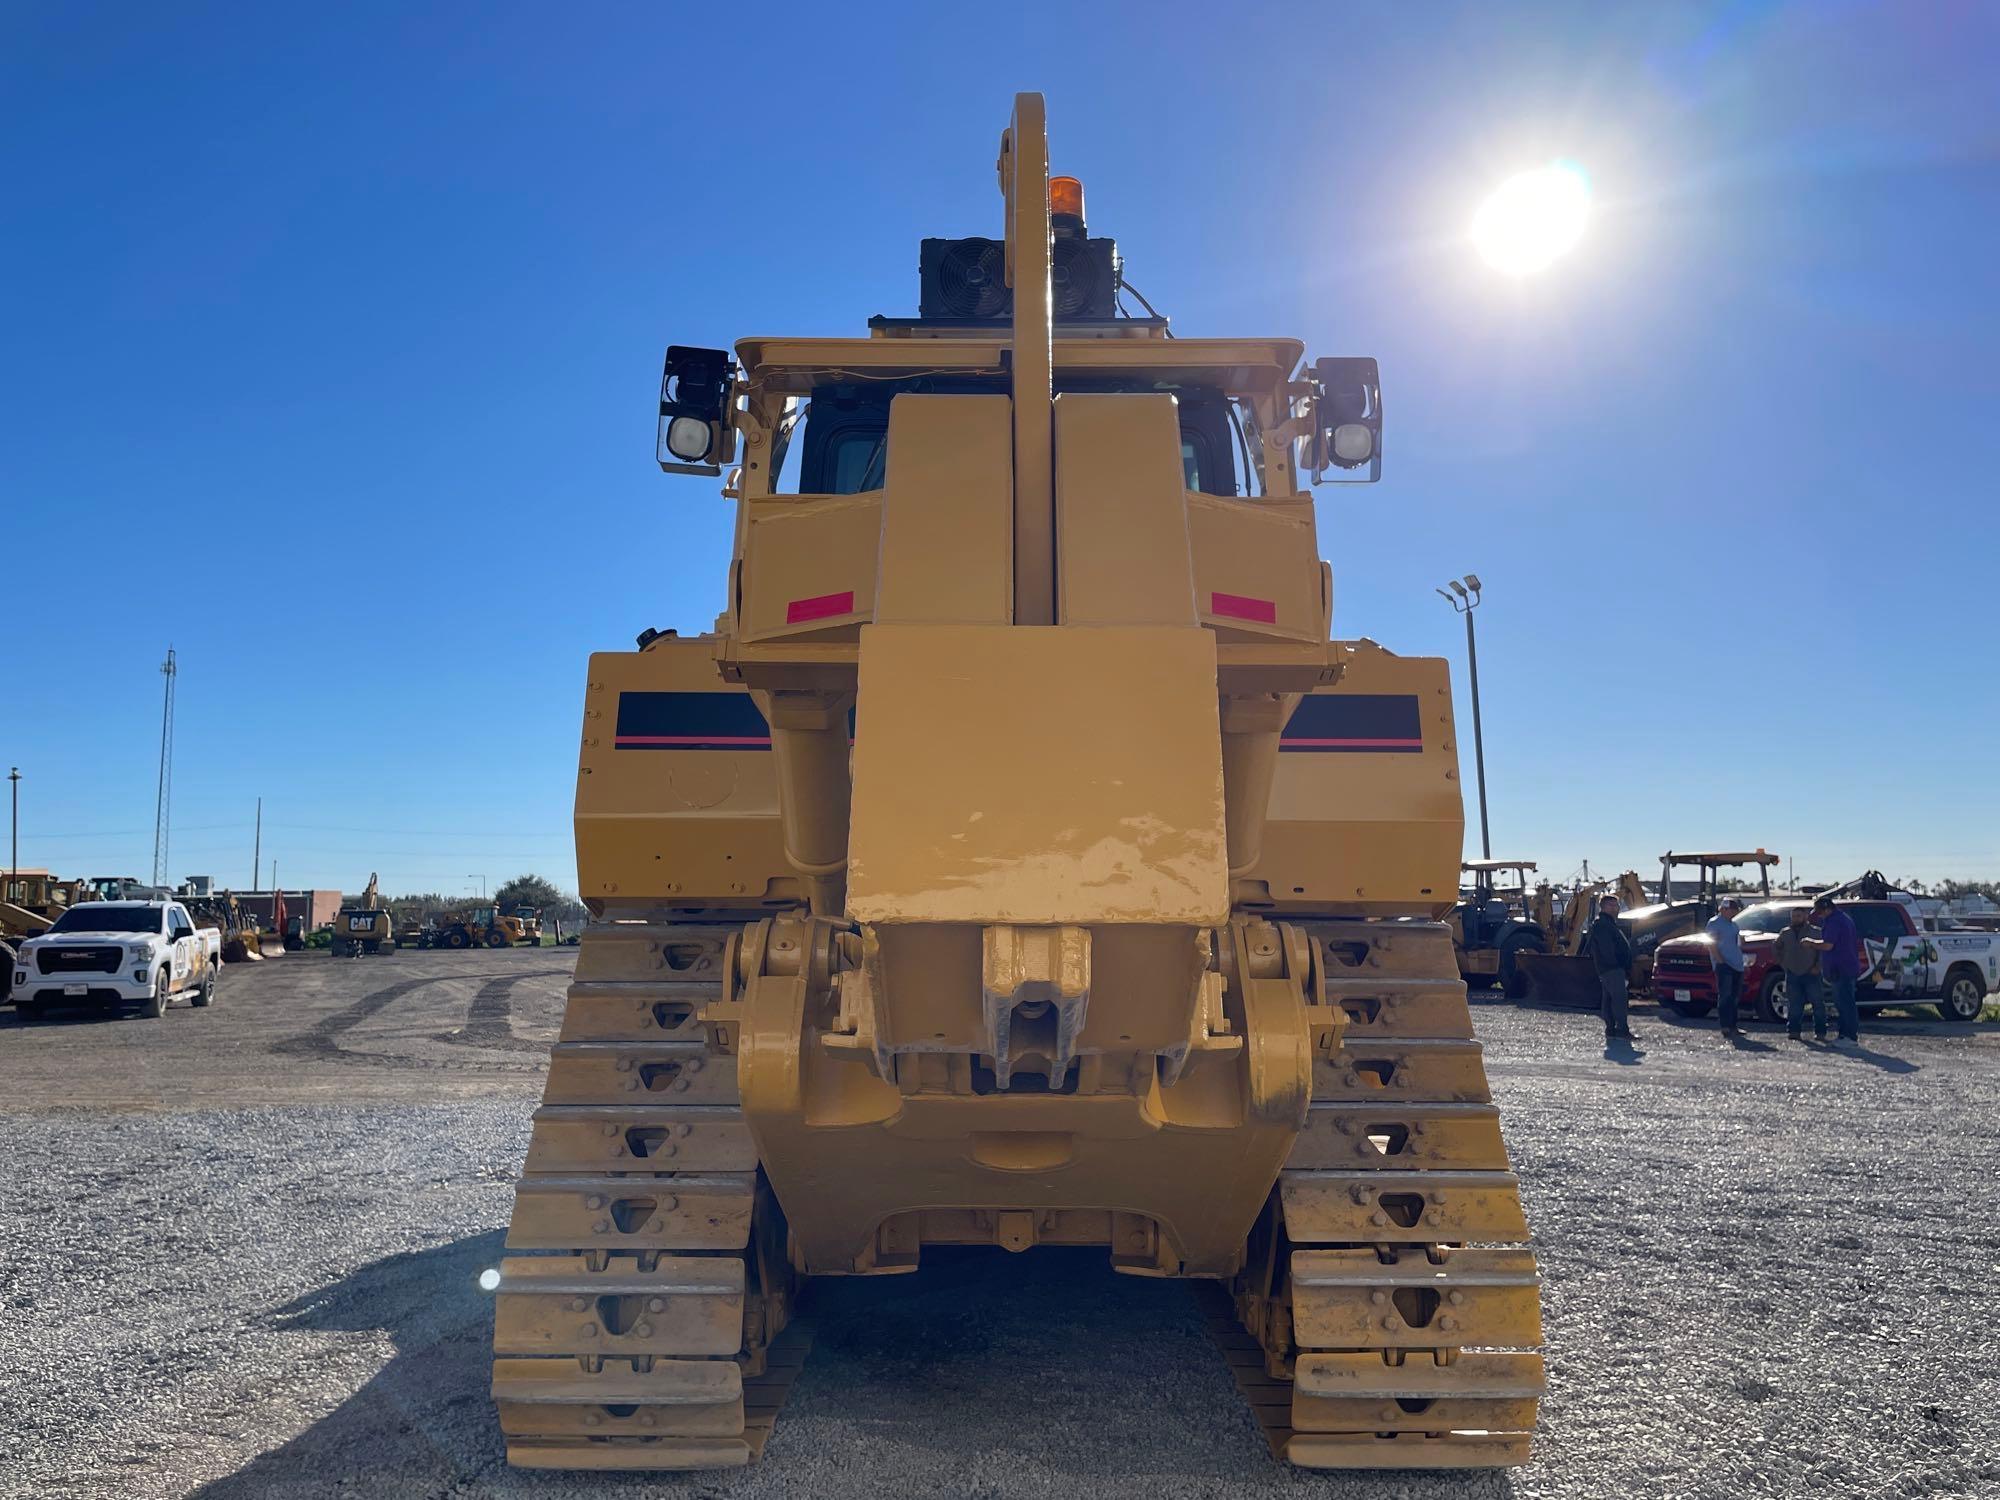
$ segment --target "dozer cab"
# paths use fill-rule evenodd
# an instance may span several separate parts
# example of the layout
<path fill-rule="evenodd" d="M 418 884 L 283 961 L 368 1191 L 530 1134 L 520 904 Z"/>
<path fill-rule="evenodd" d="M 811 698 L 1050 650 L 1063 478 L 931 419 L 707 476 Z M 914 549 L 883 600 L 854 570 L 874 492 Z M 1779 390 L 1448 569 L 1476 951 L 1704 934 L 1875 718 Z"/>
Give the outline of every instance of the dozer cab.
<path fill-rule="evenodd" d="M 377 873 L 371 872 L 369 881 L 361 897 L 353 903 L 344 903 L 335 915 L 330 950 L 334 957 L 353 957 L 392 952 L 396 949 L 393 915 L 381 899 Z"/>
<path fill-rule="evenodd" d="M 1088 233 L 1080 184 L 1050 176 L 1041 96 L 1022 94 L 1000 146 L 1001 237 L 924 242 L 918 318 L 874 318 L 868 338 L 746 338 L 730 352 L 674 346 L 666 359 L 658 459 L 667 472 L 721 475 L 737 521 L 724 610 L 712 635 L 642 634 L 638 649 L 590 658 L 575 809 L 580 888 L 594 918 L 583 939 L 497 1276 L 493 1391 L 511 1462 L 524 1467 L 675 1470 L 740 1465 L 760 1455 L 809 1341 L 808 1278 L 912 1272 L 932 1246 L 1096 1246 L 1114 1272 L 1197 1282 L 1223 1350 L 1275 1451 L 1305 1467 L 1491 1466 L 1525 1461 L 1542 1381 L 1538 1277 L 1450 940 L 1464 822 L 1447 664 L 1330 638 L 1331 572 L 1319 559 L 1311 481 L 1380 474 L 1382 400 L 1372 359 L 1315 360 L 1290 338 L 1169 338 L 1164 318 L 1120 315 L 1121 247 Z"/>
<path fill-rule="evenodd" d="M 1719 909 L 1721 872 L 1750 866 L 1758 871 L 1763 898 L 1770 895 L 1769 870 L 1780 858 L 1761 849 L 1751 852 L 1664 853 L 1661 857 L 1661 901 L 1648 902 L 1635 875 L 1622 876 L 1616 893 L 1622 905 L 1617 917 L 1631 942 L 1633 958 L 1628 980 L 1631 995 L 1650 994 L 1654 953 L 1661 941 L 1700 929 Z M 1598 1009 L 1602 999 L 1592 958 L 1581 948 L 1581 934 L 1596 917 L 1594 896 L 1578 931 L 1577 947 L 1551 953 L 1522 954 L 1516 962 L 1526 979 L 1526 998 L 1532 1002 L 1592 1010 Z M 1692 868 L 1696 873 L 1691 889 L 1676 889 L 1675 870 Z"/>
<path fill-rule="evenodd" d="M 1448 916 L 1460 974 L 1469 986 L 1489 987 L 1498 985 L 1508 997 L 1519 998 L 1525 991 L 1525 979 L 1516 962 L 1521 953 L 1546 951 L 1550 944 L 1548 917 L 1537 917 L 1526 877 L 1538 868 L 1534 861 L 1482 859 L 1463 863 L 1462 899 Z"/>

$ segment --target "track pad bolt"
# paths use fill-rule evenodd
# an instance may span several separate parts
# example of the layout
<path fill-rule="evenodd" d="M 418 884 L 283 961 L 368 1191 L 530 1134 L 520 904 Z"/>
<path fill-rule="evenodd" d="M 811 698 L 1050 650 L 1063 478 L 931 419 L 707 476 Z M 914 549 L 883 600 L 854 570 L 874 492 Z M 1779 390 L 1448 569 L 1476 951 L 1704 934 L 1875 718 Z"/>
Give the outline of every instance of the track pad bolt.
<path fill-rule="evenodd" d="M 1447 1313 L 1439 1318 L 1438 1325 L 1440 1329 L 1448 1331 L 1454 1329 L 1457 1325 L 1456 1319 Z"/>
<path fill-rule="evenodd" d="M 577 1297 L 570 1300 L 569 1307 L 571 1311 L 581 1312 L 586 1308 L 588 1304 L 586 1299 L 581 1297 Z"/>
<path fill-rule="evenodd" d="M 1360 1204 L 1367 1202 L 1371 1195 L 1371 1190 L 1363 1185 L 1355 1185 L 1349 1190 L 1353 1203 Z"/>
<path fill-rule="evenodd" d="M 634 1332 L 638 1338 L 650 1338 L 654 1332 L 651 1321 L 642 1321 L 635 1325 Z"/>
<path fill-rule="evenodd" d="M 691 1132 L 691 1126 L 686 1123 L 675 1125 L 674 1130 L 675 1135 L 682 1138 L 686 1138 Z"/>
<path fill-rule="evenodd" d="M 1395 1315 L 1390 1315 L 1384 1317 L 1381 1321 L 1381 1326 L 1386 1330 L 1396 1330 L 1400 1325 L 1400 1321 Z"/>
<path fill-rule="evenodd" d="M 592 1194 L 586 1198 L 586 1208 L 592 1210 L 599 1210 L 605 1206 L 605 1199 L 602 1195 Z"/>
<path fill-rule="evenodd" d="M 1457 1290 L 1453 1290 L 1448 1293 L 1448 1301 L 1455 1306 L 1464 1304 L 1464 1292 Z"/>
<path fill-rule="evenodd" d="M 578 1331 L 580 1337 L 587 1339 L 594 1339 L 598 1333 L 598 1328 L 595 1323 L 587 1322 L 580 1325 Z"/>
<path fill-rule="evenodd" d="M 664 1298 L 654 1297 L 648 1299 L 646 1306 L 648 1312 L 657 1313 L 664 1311 L 665 1306 Z"/>
<path fill-rule="evenodd" d="M 1387 1291 L 1377 1289 L 1370 1292 L 1370 1301 L 1375 1305 L 1386 1305 L 1389 1299 Z"/>
<path fill-rule="evenodd" d="M 602 1134 L 608 1138 L 618 1135 L 618 1127 L 614 1124 L 607 1124 L 602 1127 Z"/>
<path fill-rule="evenodd" d="M 1371 1214 L 1370 1219 L 1370 1223 L 1375 1226 L 1382 1226 L 1386 1225 L 1387 1219 L 1384 1213 L 1378 1211 Z"/>
<path fill-rule="evenodd" d="M 610 1226 L 608 1219 L 600 1218 L 593 1222 L 592 1228 L 594 1233 L 603 1233 L 607 1232 Z"/>

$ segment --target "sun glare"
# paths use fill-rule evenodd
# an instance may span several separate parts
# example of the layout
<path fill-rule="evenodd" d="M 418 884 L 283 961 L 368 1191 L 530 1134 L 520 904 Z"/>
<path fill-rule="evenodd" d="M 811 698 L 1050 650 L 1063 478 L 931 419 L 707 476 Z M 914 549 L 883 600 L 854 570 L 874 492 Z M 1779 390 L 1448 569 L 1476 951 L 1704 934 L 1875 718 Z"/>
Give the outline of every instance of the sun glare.
<path fill-rule="evenodd" d="M 1559 162 L 1510 177 L 1483 203 L 1474 219 L 1470 236 L 1479 252 L 1495 269 L 1516 276 L 1542 271 L 1573 248 L 1583 235 L 1588 217 L 1590 190 L 1585 173 L 1573 164 Z"/>

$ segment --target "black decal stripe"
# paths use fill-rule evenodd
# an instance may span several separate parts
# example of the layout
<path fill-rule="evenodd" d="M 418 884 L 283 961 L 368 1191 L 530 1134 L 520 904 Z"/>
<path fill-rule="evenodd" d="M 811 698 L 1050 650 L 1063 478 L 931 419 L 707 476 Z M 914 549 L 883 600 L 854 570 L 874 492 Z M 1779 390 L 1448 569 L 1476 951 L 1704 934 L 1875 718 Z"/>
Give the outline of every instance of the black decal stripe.
<path fill-rule="evenodd" d="M 1282 733 L 1280 750 L 1297 753 L 1419 753 L 1424 749 L 1419 698 L 1414 694 L 1311 694 L 1303 699 Z"/>
<path fill-rule="evenodd" d="M 749 694 L 737 692 L 649 692 L 629 691 L 620 693 L 614 744 L 619 749 L 670 750 L 769 750 L 770 730 Z"/>

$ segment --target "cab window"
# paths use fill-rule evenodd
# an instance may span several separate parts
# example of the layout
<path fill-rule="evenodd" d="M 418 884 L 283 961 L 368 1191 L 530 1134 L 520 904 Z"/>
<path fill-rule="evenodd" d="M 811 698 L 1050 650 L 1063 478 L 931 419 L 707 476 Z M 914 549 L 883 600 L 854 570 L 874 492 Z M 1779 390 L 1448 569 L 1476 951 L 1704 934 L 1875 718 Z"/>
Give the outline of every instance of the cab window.
<path fill-rule="evenodd" d="M 777 493 L 848 495 L 880 490 L 886 482 L 889 403 L 902 389 L 859 389 L 852 385 L 827 385 L 816 389 L 806 411 L 798 440 L 790 445 L 780 462 L 776 488 Z M 1182 471 L 1187 489 L 1231 498 L 1251 491 L 1238 459 L 1243 446 L 1234 432 L 1229 401 L 1220 390 L 1194 387 L 1173 390 L 1179 404 Z M 955 380 L 910 382 L 910 393 L 993 394 L 992 385 Z M 1078 389 L 1105 389 L 1086 385 Z"/>
<path fill-rule="evenodd" d="M 1861 937 L 1865 940 L 1892 943 L 1906 935 L 1906 926 L 1901 911 L 1893 906 L 1875 905 L 1863 905 L 1852 908 L 1851 913 Z"/>

